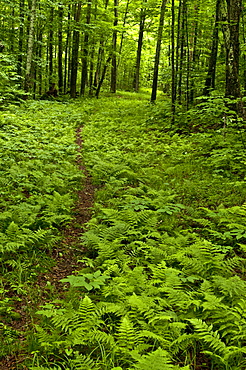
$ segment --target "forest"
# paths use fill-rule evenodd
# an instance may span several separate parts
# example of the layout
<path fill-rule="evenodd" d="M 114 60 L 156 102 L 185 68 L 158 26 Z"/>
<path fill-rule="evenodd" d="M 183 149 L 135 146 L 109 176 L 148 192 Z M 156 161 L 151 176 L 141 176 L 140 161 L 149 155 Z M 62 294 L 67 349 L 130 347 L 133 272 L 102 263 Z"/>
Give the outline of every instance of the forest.
<path fill-rule="evenodd" d="M 243 0 L 65 0 L 1 0 L 0 25 L 0 342 L 0 370 L 246 370 L 246 131 L 246 52 L 245 5 Z"/>

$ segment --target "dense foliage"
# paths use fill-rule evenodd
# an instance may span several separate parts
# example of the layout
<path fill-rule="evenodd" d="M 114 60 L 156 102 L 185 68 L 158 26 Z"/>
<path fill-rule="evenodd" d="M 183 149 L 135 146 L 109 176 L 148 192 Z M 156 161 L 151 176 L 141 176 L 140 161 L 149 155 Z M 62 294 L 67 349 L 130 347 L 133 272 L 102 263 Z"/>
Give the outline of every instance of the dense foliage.
<path fill-rule="evenodd" d="M 76 123 L 75 116 L 70 120 L 72 108 L 67 105 L 57 104 L 51 107 L 44 102 L 31 104 L 17 111 L 13 108 L 1 113 L 0 134 L 1 149 L 0 186 L 1 199 L 0 204 L 1 213 L 0 218 L 1 292 L 0 312 L 4 323 L 1 327 L 3 343 L 0 350 L 0 355 L 5 356 L 12 351 L 16 344 L 13 338 L 19 335 L 8 326 L 11 319 L 20 319 L 20 314 L 14 311 L 13 306 L 22 300 L 34 303 L 39 293 L 33 289 L 32 285 L 38 275 L 46 270 L 53 261 L 46 255 L 61 238 L 59 229 L 71 220 L 71 207 L 74 202 L 74 192 L 83 176 L 78 170 L 75 164 L 76 150 L 74 128 Z"/>
<path fill-rule="evenodd" d="M 46 301 L 37 310 L 33 328 L 26 333 L 30 359 L 25 362 L 31 370 L 96 369 L 210 369 L 243 369 L 245 365 L 245 258 L 245 237 L 246 193 L 244 187 L 244 168 L 245 158 L 244 143 L 241 131 L 229 122 L 225 127 L 183 136 L 171 131 L 169 118 L 164 119 L 166 102 L 150 107 L 143 94 L 133 101 L 131 94 L 123 93 L 114 99 L 88 100 L 78 105 L 43 103 L 32 103 L 26 110 L 10 111 L 4 115 L 1 133 L 5 147 L 9 149 L 2 183 L 11 185 L 9 193 L 2 184 L 3 198 L 1 219 L 3 280 L 1 311 L 5 316 L 2 328 L 4 345 L 1 349 L 3 357 L 13 350 L 20 351 L 19 333 L 10 328 L 15 319 L 14 298 L 9 295 L 8 289 L 35 306 L 40 288 L 35 282 L 35 276 L 53 264 L 46 253 L 59 236 L 57 229 L 71 218 L 72 191 L 81 177 L 80 171 L 73 166 L 77 148 L 74 144 L 74 125 L 84 124 L 83 135 L 84 140 L 83 155 L 94 182 L 98 188 L 93 216 L 81 241 L 81 248 L 86 248 L 86 254 L 81 257 L 85 266 L 63 280 L 65 297 L 59 297 L 49 284 L 45 289 L 50 292 Z M 34 110 L 38 116 L 36 120 L 31 120 Z"/>

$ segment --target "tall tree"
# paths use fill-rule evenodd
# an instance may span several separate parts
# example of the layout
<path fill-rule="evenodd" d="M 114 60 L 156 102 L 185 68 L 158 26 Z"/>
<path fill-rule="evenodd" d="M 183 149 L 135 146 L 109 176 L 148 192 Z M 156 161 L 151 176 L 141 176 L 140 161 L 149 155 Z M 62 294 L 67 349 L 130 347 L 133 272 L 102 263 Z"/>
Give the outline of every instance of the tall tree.
<path fill-rule="evenodd" d="M 23 50 L 24 32 L 24 21 L 25 13 L 24 15 L 25 1 L 23 0 L 19 0 L 19 37 L 18 44 L 19 42 L 18 59 L 18 66 L 17 71 L 18 75 L 22 76 L 23 60 Z"/>
<path fill-rule="evenodd" d="M 63 5 L 60 3 L 58 6 L 58 89 L 60 93 L 62 92 L 63 88 Z"/>
<path fill-rule="evenodd" d="M 67 86 L 69 86 L 70 80 L 70 57 L 71 37 L 71 6 L 69 3 L 67 13 L 67 19 L 66 38 L 65 50 L 64 65 L 64 92 L 65 94 L 67 90 Z"/>
<path fill-rule="evenodd" d="M 186 7 L 186 0 L 182 0 L 180 2 L 180 49 L 179 61 L 178 80 L 178 84 L 177 88 L 178 98 L 179 103 L 181 104 L 182 98 L 182 89 L 183 69 L 184 60 L 185 44 L 185 35 Z"/>
<path fill-rule="evenodd" d="M 111 77 L 111 92 L 114 93 L 116 92 L 117 78 L 117 34 L 118 32 L 116 26 L 117 28 L 118 22 L 118 0 L 114 0 L 114 25 L 112 41 L 112 58 Z"/>
<path fill-rule="evenodd" d="M 158 30 L 157 40 L 155 58 L 154 67 L 154 71 L 152 87 L 151 102 L 155 102 L 157 94 L 158 78 L 159 67 L 160 55 L 161 48 L 162 38 L 164 23 L 164 17 L 167 0 L 162 0 L 160 11 L 159 25 Z"/>
<path fill-rule="evenodd" d="M 87 4 L 86 24 L 86 29 L 84 33 L 84 43 L 82 53 L 83 53 L 82 58 L 82 63 L 81 82 L 81 92 L 80 90 L 81 95 L 84 95 L 85 91 L 85 87 L 87 82 L 88 74 L 88 63 L 89 43 L 89 27 L 91 20 L 91 14 L 92 4 L 92 0 L 89 0 Z"/>
<path fill-rule="evenodd" d="M 29 28 L 28 42 L 27 49 L 26 68 L 25 77 L 24 88 L 26 92 L 29 92 L 31 85 L 31 73 L 32 61 L 34 44 L 35 30 L 36 9 L 36 4 L 37 6 L 36 0 L 32 0 L 31 7 L 30 23 Z"/>
<path fill-rule="evenodd" d="M 171 35 L 171 57 L 172 77 L 172 98 L 171 96 L 172 104 L 172 124 L 176 123 L 175 122 L 175 114 L 176 94 L 176 79 L 175 60 L 175 2 L 176 1 L 172 0 L 172 16 Z"/>
<path fill-rule="evenodd" d="M 138 45 L 137 52 L 135 69 L 133 83 L 133 88 L 137 93 L 139 90 L 140 70 L 141 59 L 143 42 L 144 30 L 145 26 L 146 14 L 146 4 L 147 0 L 143 0 L 143 3 L 140 12 L 139 30 L 138 35 Z"/>
<path fill-rule="evenodd" d="M 79 46 L 80 34 L 79 25 L 81 13 L 81 3 L 80 1 L 73 7 L 75 7 L 74 12 L 74 18 L 75 24 L 73 34 L 72 52 L 71 69 L 70 90 L 70 96 L 73 98 L 77 97 L 76 96 L 76 85 L 77 81 L 78 61 L 78 56 Z"/>
<path fill-rule="evenodd" d="M 53 56 L 54 38 L 54 6 L 55 5 L 51 4 L 49 18 L 49 32 L 48 51 L 48 56 L 49 74 L 49 84 L 51 85 L 53 82 Z"/>
<path fill-rule="evenodd" d="M 239 39 L 239 32 L 240 16 L 242 8 L 242 0 L 226 0 L 227 6 L 228 32 L 229 31 L 225 40 L 226 54 L 226 89 L 225 96 L 230 97 L 236 98 L 240 97 L 239 69 L 239 56 L 240 52 Z"/>
<path fill-rule="evenodd" d="M 210 55 L 208 69 L 205 85 L 203 92 L 204 95 L 209 95 L 210 91 L 210 90 L 215 88 L 216 67 L 217 61 L 218 48 L 219 38 L 219 25 L 220 11 L 221 1 L 223 0 L 217 0 L 216 3 L 215 23 L 212 38 L 211 54 Z"/>

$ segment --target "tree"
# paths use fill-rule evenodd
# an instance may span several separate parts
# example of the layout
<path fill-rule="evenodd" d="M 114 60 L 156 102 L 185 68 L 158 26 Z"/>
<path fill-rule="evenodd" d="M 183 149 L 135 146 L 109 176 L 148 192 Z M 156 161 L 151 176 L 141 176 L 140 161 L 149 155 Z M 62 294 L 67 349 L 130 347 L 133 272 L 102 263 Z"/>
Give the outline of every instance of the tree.
<path fill-rule="evenodd" d="M 133 84 L 133 88 L 137 93 L 139 90 L 139 85 L 140 69 L 141 59 L 143 42 L 144 30 L 145 26 L 146 12 L 146 4 L 147 0 L 143 0 L 143 3 L 140 12 L 139 30 L 138 37 L 138 45 L 136 59 L 136 63 L 134 75 Z"/>
<path fill-rule="evenodd" d="M 221 0 L 217 0 L 216 3 L 215 23 L 212 37 L 212 41 L 211 54 L 210 54 L 208 70 L 203 93 L 205 95 L 209 95 L 210 91 L 210 90 L 215 88 L 216 67 L 217 61 L 218 48 L 219 36 L 219 19 L 221 3 Z"/>
<path fill-rule="evenodd" d="M 63 88 L 63 5 L 61 4 L 59 4 L 58 9 L 58 88 L 59 92 L 62 92 Z"/>
<path fill-rule="evenodd" d="M 160 54 L 161 48 L 162 38 L 164 23 L 164 17 L 167 0 L 162 0 L 160 11 L 159 25 L 158 30 L 157 40 L 155 57 L 154 68 L 154 73 L 152 87 L 151 102 L 153 102 L 156 100 L 158 81 L 158 74 L 159 68 Z"/>
<path fill-rule="evenodd" d="M 88 1 L 87 5 L 86 24 L 86 29 L 84 33 L 84 43 L 83 50 L 82 63 L 81 82 L 81 92 L 80 90 L 81 95 L 84 95 L 85 93 L 85 88 L 87 81 L 88 76 L 87 75 L 88 71 L 88 67 L 89 39 L 89 27 L 91 20 L 91 16 L 92 0 L 90 1 Z"/>
<path fill-rule="evenodd" d="M 80 35 L 79 24 L 81 13 L 81 2 L 79 1 L 78 3 L 74 5 L 74 17 L 75 25 L 73 33 L 72 52 L 71 65 L 71 69 L 70 90 L 70 94 L 72 98 L 76 98 L 76 84 L 77 80 L 78 62 L 78 57 L 79 45 Z"/>
<path fill-rule="evenodd" d="M 240 93 L 239 70 L 239 57 L 240 53 L 239 36 L 239 30 L 240 18 L 242 7 L 242 0 L 226 0 L 227 4 L 228 33 L 225 33 L 226 62 L 226 91 L 225 93 L 226 97 L 240 98 Z"/>
<path fill-rule="evenodd" d="M 112 57 L 111 80 L 111 92 L 114 93 L 116 92 L 117 78 L 117 54 L 116 56 L 117 50 L 117 36 L 118 30 L 117 32 L 118 18 L 118 0 L 114 0 L 114 26 L 112 40 Z"/>
<path fill-rule="evenodd" d="M 31 85 L 31 71 L 32 63 L 33 51 L 35 32 L 35 28 L 36 8 L 36 0 L 32 0 L 31 7 L 30 24 L 29 29 L 28 42 L 27 49 L 26 68 L 25 79 L 24 88 L 26 92 L 29 92 Z"/>

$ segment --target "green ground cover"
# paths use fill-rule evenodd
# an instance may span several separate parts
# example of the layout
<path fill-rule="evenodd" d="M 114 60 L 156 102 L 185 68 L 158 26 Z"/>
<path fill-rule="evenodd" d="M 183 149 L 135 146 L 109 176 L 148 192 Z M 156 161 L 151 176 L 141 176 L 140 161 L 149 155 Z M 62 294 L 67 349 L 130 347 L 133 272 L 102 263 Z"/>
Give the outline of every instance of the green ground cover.
<path fill-rule="evenodd" d="M 53 297 L 41 306 L 35 316 L 40 320 L 28 337 L 31 361 L 27 362 L 28 369 L 37 370 L 97 370 L 236 369 L 245 369 L 246 309 L 245 269 L 246 229 L 245 151 L 241 132 L 231 126 L 183 136 L 172 131 L 162 104 L 150 107 L 145 95 L 122 94 L 112 98 L 102 98 L 98 101 L 90 100 L 72 105 L 47 103 L 36 122 L 30 118 L 42 104 L 31 105 L 28 111 L 22 113 L 31 126 L 23 130 L 23 120 L 20 115 L 15 124 L 20 133 L 18 141 L 30 139 L 29 152 L 16 152 L 10 139 L 9 155 L 14 165 L 20 161 L 18 184 L 22 184 L 19 189 L 20 206 L 32 200 L 23 224 L 14 219 L 3 218 L 3 234 L 6 239 L 14 227 L 22 235 L 22 245 L 2 250 L 2 266 L 11 265 L 11 274 L 18 270 L 12 261 L 16 251 L 23 250 L 20 265 L 27 263 L 33 266 L 30 253 L 42 254 L 45 248 L 51 248 L 59 234 L 56 230 L 71 217 L 71 190 L 81 176 L 74 166 L 76 147 L 73 143 L 75 127 L 83 125 L 83 157 L 98 189 L 92 217 L 81 241 L 87 252 L 83 259 L 86 267 L 63 280 L 66 298 Z M 8 194 L 3 205 L 4 211 L 18 215 Z M 27 163 L 32 172 L 42 171 L 42 175 L 36 175 L 34 184 L 27 183 Z M 32 135 L 46 140 L 45 153 Z M 17 140 L 10 125 L 3 133 Z M 4 179 L 13 178 L 8 168 L 4 167 Z M 33 235 L 42 235 L 37 243 L 32 244 Z M 36 214 L 33 207 L 41 207 Z M 34 194 L 26 198 L 26 192 Z"/>

